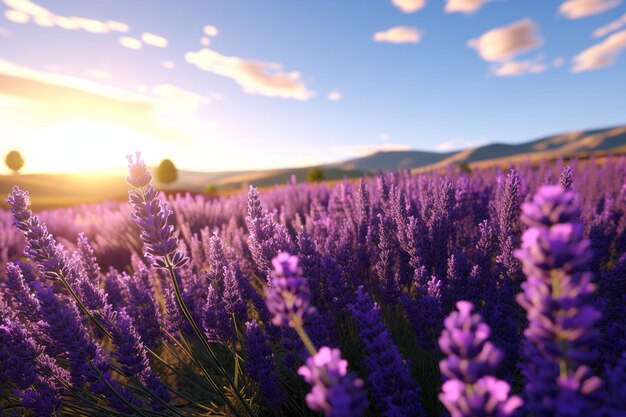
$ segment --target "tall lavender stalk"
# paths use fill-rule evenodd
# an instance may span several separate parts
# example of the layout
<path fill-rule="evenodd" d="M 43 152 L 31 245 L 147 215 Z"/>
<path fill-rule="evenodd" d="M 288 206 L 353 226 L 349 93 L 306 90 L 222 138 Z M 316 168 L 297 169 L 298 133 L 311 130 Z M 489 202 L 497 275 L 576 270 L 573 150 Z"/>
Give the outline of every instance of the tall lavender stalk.
<path fill-rule="evenodd" d="M 172 213 L 167 204 L 159 199 L 155 190 L 150 184 L 152 177 L 141 158 L 141 154 L 137 151 L 134 161 L 132 155 L 128 155 L 129 165 L 129 175 L 126 181 L 135 188 L 129 191 L 130 204 L 133 208 L 132 217 L 142 231 L 140 237 L 144 243 L 147 258 L 152 260 L 153 266 L 167 270 L 171 280 L 178 306 L 191 326 L 196 336 L 227 382 L 248 414 L 252 416 L 254 413 L 220 362 L 201 329 L 184 301 L 180 285 L 180 278 L 176 272 L 176 268 L 185 264 L 188 260 L 185 254 L 178 249 L 178 241 L 174 234 L 174 228 L 168 221 Z M 197 361 L 209 383 L 235 415 L 239 415 L 237 408 L 226 396 L 208 371 L 201 363 Z"/>
<path fill-rule="evenodd" d="M 328 417 L 359 417 L 367 407 L 367 399 L 363 387 L 363 381 L 347 370 L 348 361 L 342 359 L 340 350 L 324 346 L 317 350 L 304 328 L 304 323 L 317 311 L 310 303 L 310 292 L 306 279 L 301 277 L 302 271 L 299 266 L 297 257 L 283 252 L 271 260 L 274 267 L 270 275 L 270 286 L 266 288 L 266 301 L 274 325 L 289 328 L 294 328 L 311 356 L 307 359 L 306 364 L 298 369 L 298 373 L 313 387 L 305 399 L 310 409 L 322 412 Z"/>
<path fill-rule="evenodd" d="M 440 362 L 440 369 L 443 376 L 447 379 L 444 383 L 439 398 L 450 413 L 452 417 L 480 417 L 484 416 L 503 417 L 510 417 L 522 404 L 522 400 L 518 397 L 509 395 L 510 387 L 508 383 L 498 379 L 494 376 L 498 366 L 503 358 L 503 353 L 488 341 L 491 331 L 488 325 L 483 322 L 480 314 L 472 314 L 473 306 L 469 301 L 460 301 L 456 304 L 458 311 L 453 312 L 445 319 L 444 328 L 439 339 L 439 345 L 446 358 Z"/>
<path fill-rule="evenodd" d="M 26 241 L 25 255 L 36 262 L 43 276 L 53 281 L 60 281 L 86 317 L 90 317 L 103 333 L 110 337 L 110 333 L 105 327 L 92 313 L 78 296 L 70 283 L 73 279 L 71 275 L 73 272 L 70 266 L 70 262 L 63 250 L 63 245 L 59 244 L 48 231 L 46 225 L 41 222 L 38 216 L 33 216 L 30 208 L 30 199 L 27 191 L 23 191 L 14 186 L 6 201 L 10 204 L 13 218 L 13 225 L 23 233 Z"/>
<path fill-rule="evenodd" d="M 595 360 L 598 332 L 592 328 L 601 315 L 587 301 L 595 289 L 591 273 L 585 272 L 590 258 L 589 241 L 583 238 L 583 225 L 578 220 L 579 206 L 574 192 L 565 190 L 560 186 L 543 186 L 535 195 L 532 201 L 522 205 L 522 220 L 529 228 L 524 232 L 522 246 L 515 254 L 522 261 L 527 280 L 522 285 L 523 292 L 517 296 L 518 303 L 527 311 L 528 325 L 524 333 L 526 337 L 526 360 L 523 370 L 526 380 L 526 393 L 529 410 L 537 417 L 581 415 L 593 415 L 595 408 L 595 398 L 603 381 L 592 375 L 589 365 Z"/>
<path fill-rule="evenodd" d="M 353 316 L 358 324 L 361 337 L 365 345 L 365 363 L 369 374 L 367 380 L 369 389 L 377 400 L 377 407 L 385 416 L 425 416 L 420 399 L 420 388 L 410 375 L 410 365 L 403 360 L 382 319 L 380 307 L 377 303 L 373 303 L 369 295 L 360 286 L 356 294 L 356 303 L 351 306 Z"/>

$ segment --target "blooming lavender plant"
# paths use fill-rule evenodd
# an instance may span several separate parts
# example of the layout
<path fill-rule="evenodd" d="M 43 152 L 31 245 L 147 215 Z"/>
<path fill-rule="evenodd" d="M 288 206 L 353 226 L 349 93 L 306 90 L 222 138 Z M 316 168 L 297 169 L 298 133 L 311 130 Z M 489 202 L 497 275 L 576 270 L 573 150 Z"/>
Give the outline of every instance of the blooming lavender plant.
<path fill-rule="evenodd" d="M 307 405 L 313 410 L 322 412 L 328 417 L 360 417 L 368 405 L 367 397 L 363 388 L 363 381 L 347 370 L 348 362 L 341 358 L 341 351 L 324 346 L 314 355 L 306 360 L 306 364 L 298 369 L 298 373 L 304 378 L 306 382 L 312 385 L 312 390 L 306 397 Z"/>
<path fill-rule="evenodd" d="M 272 323 L 277 326 L 288 327 L 293 327 L 300 326 L 317 310 L 310 303 L 310 292 L 305 278 L 301 277 L 302 272 L 298 265 L 298 258 L 284 252 L 277 255 L 272 261 L 274 268 L 272 271 L 270 285 L 265 291 L 267 307 L 272 315 Z"/>
<path fill-rule="evenodd" d="M 578 220 L 579 207 L 574 192 L 565 190 L 560 186 L 543 186 L 535 195 L 532 201 L 522 205 L 522 221 L 529 227 L 523 234 L 522 248 L 516 251 L 516 256 L 522 261 L 527 280 L 522 286 L 523 292 L 517 296 L 518 302 L 526 311 L 529 324 L 524 333 L 527 341 L 524 371 L 529 409 L 537 416 L 570 415 L 571 410 L 584 414 L 593 413 L 597 394 L 602 384 L 601 380 L 593 375 L 589 366 L 595 359 L 599 333 L 592 327 L 601 316 L 587 301 L 595 288 L 591 274 L 585 271 L 590 258 L 589 241 L 583 238 L 582 225 Z"/>
<path fill-rule="evenodd" d="M 444 329 L 439 340 L 439 345 L 442 351 L 447 357 L 440 362 L 440 369 L 443 376 L 447 379 L 444 383 L 439 398 L 450 413 L 452 417 L 477 417 L 482 416 L 505 417 L 511 416 L 522 404 L 521 398 L 509 395 L 510 387 L 507 382 L 497 379 L 494 375 L 498 366 L 503 358 L 503 353 L 488 341 L 491 332 L 489 326 L 483 322 L 480 314 L 472 314 L 473 306 L 469 301 L 459 301 L 456 305 L 458 310 L 450 314 L 444 321 Z"/>

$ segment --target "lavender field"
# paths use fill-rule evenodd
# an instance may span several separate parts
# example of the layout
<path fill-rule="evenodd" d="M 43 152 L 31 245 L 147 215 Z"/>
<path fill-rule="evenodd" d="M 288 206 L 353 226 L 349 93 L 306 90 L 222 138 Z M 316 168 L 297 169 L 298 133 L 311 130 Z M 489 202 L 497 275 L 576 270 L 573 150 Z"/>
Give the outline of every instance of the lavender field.
<path fill-rule="evenodd" d="M 138 153 L 129 163 L 129 200 L 33 213 L 29 208 L 28 190 L 13 189 L 7 200 L 11 211 L 0 211 L 0 405 L 3 416 L 54 416 L 135 415 L 146 416 L 514 416 L 626 416 L 626 159 L 617 156 L 597 164 L 595 160 L 516 165 L 507 171 L 491 168 L 412 175 L 398 172 L 333 185 L 292 183 L 261 193 L 252 186 L 247 194 L 211 199 L 186 196 L 167 197 L 151 188 L 151 177 Z"/>

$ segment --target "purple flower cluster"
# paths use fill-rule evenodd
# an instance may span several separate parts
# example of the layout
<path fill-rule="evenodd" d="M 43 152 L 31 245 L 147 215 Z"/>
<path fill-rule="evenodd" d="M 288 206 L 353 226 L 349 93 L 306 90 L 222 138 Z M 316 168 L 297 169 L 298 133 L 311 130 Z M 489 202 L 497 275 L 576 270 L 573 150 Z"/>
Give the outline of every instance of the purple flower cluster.
<path fill-rule="evenodd" d="M 322 412 L 328 417 L 360 417 L 365 410 L 368 404 L 366 393 L 363 389 L 364 383 L 353 373 L 347 370 L 348 362 L 341 358 L 341 350 L 322 346 L 317 354 L 307 359 L 306 364 L 298 369 L 298 374 L 302 376 L 306 382 L 312 385 L 312 390 L 306 397 L 307 405 L 313 410 Z"/>
<path fill-rule="evenodd" d="M 499 380 L 494 376 L 498 366 L 503 358 L 503 353 L 488 341 L 491 331 L 489 326 L 482 321 L 482 317 L 478 314 L 472 314 L 473 304 L 467 301 L 460 301 L 456 304 L 458 311 L 452 312 L 444 321 L 444 329 L 439 340 L 439 345 L 446 358 L 440 362 L 440 369 L 443 376 L 447 379 L 442 386 L 442 392 L 438 397 L 453 417 L 477 417 L 482 416 L 505 417 L 512 416 L 522 404 L 522 400 L 516 396 L 510 396 L 510 385 L 505 381 Z"/>
<path fill-rule="evenodd" d="M 135 158 L 128 156 L 130 173 L 126 180 L 135 188 L 129 191 L 129 199 L 133 209 L 131 216 L 141 230 L 141 238 L 144 243 L 146 254 L 152 258 L 155 267 L 166 268 L 171 265 L 177 267 L 184 265 L 188 259 L 184 253 L 178 249 L 178 241 L 174 235 L 174 226 L 168 223 L 173 212 L 169 209 L 167 204 L 157 198 L 157 193 L 150 184 L 152 178 L 143 161 L 139 152 L 137 152 Z"/>
<path fill-rule="evenodd" d="M 603 382 L 592 374 L 589 366 L 595 360 L 597 352 L 598 334 L 593 325 L 600 317 L 600 313 L 587 302 L 596 287 L 591 283 L 592 275 L 585 270 L 590 258 L 589 241 L 583 238 L 583 226 L 578 220 L 579 206 L 574 192 L 565 190 L 560 186 L 543 186 L 535 195 L 532 201 L 523 204 L 522 221 L 529 227 L 523 235 L 521 248 L 515 254 L 522 262 L 527 281 L 522 284 L 523 291 L 518 297 L 519 304 L 527 311 L 528 326 L 525 331 L 527 360 L 524 369 L 529 409 L 537 416 L 563 415 L 574 409 L 583 414 L 592 413 L 595 408 L 596 395 Z"/>
<path fill-rule="evenodd" d="M 297 325 L 301 325 L 311 317 L 316 311 L 315 307 L 310 304 L 310 291 L 308 287 L 306 279 L 301 276 L 302 272 L 298 265 L 298 258 L 284 252 L 277 255 L 272 261 L 274 268 L 271 273 L 270 285 L 265 289 L 267 307 L 272 315 L 272 323 L 277 326 L 286 327 L 294 327 Z"/>

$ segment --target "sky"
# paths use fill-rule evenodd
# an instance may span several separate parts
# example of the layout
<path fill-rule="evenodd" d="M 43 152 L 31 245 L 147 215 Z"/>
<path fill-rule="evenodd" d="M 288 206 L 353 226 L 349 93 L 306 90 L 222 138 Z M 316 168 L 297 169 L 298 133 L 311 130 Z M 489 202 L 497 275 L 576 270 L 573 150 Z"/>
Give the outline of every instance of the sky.
<path fill-rule="evenodd" d="M 124 166 L 127 154 L 140 150 L 150 165 L 169 157 L 179 169 L 202 171 L 251 170 L 312 165 L 358 157 L 381 150 L 412 149 L 443 152 L 495 142 L 516 143 L 567 131 L 614 126 L 626 122 L 626 4 L 621 0 L 29 0 L 0 0 L 0 156 L 15 148 L 25 159 L 24 172 L 68 172 Z"/>

